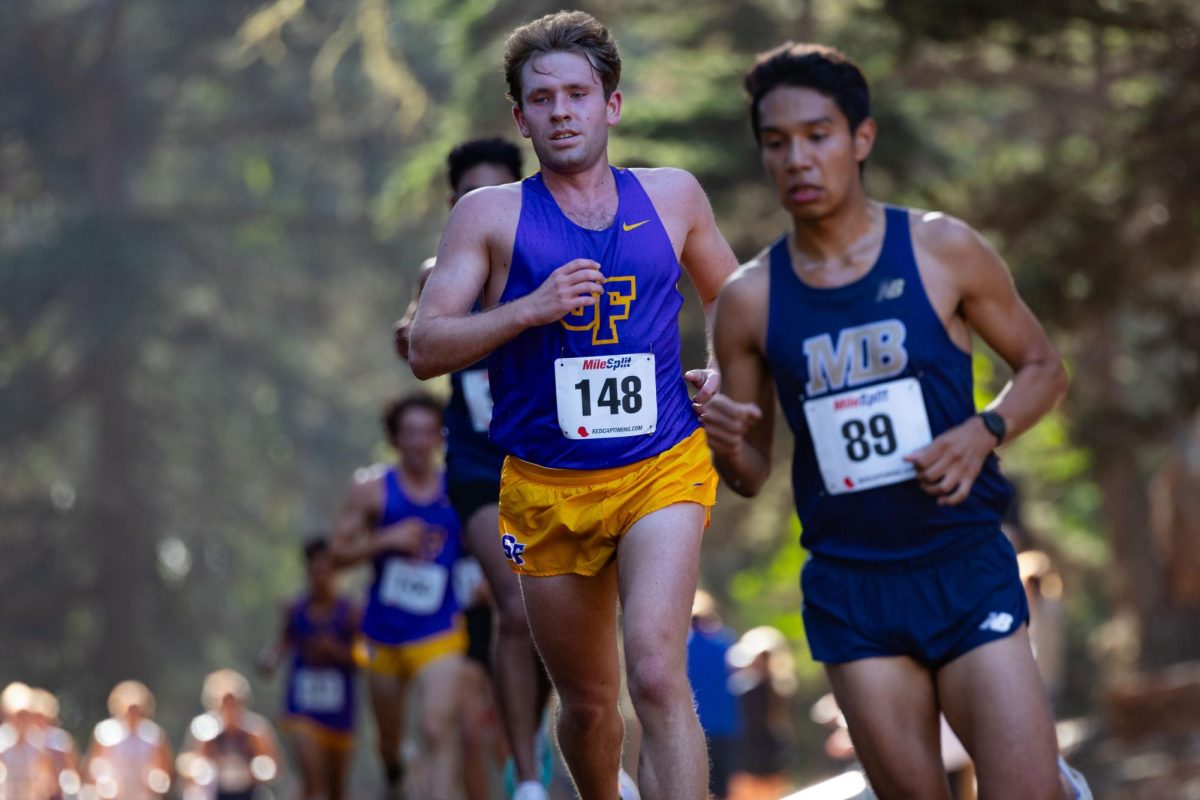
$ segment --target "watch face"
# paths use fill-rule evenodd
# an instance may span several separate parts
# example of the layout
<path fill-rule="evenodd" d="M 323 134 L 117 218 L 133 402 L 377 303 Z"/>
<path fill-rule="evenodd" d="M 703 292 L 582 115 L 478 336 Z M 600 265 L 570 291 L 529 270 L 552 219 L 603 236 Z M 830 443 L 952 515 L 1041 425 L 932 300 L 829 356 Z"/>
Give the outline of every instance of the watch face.
<path fill-rule="evenodd" d="M 1003 440 L 1006 430 L 1006 425 L 1002 417 L 994 412 L 982 412 L 981 416 L 986 427 L 992 435 L 996 437 L 998 442 Z"/>

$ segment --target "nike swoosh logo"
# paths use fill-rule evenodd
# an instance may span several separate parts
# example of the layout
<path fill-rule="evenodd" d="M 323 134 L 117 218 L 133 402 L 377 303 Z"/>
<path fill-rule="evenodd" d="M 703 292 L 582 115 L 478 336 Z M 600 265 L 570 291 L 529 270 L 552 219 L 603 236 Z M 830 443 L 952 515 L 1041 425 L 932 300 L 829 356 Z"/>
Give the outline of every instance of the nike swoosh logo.
<path fill-rule="evenodd" d="M 623 231 L 628 232 L 633 230 L 650 221 L 648 219 L 637 222 L 633 224 L 622 224 Z"/>

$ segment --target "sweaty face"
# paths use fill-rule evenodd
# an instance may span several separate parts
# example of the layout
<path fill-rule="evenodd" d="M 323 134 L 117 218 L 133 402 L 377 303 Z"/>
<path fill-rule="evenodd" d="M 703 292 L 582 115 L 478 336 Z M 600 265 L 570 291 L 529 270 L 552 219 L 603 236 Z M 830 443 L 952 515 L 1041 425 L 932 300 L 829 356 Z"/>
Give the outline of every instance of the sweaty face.
<path fill-rule="evenodd" d="M 493 163 L 480 163 L 465 171 L 460 177 L 452 197 L 452 204 L 468 193 L 479 188 L 504 184 L 519 180 L 519 176 L 514 176 L 507 167 Z"/>
<path fill-rule="evenodd" d="M 807 87 L 780 86 L 770 91 L 759 102 L 761 141 L 760 151 L 765 169 L 777 189 L 783 207 L 796 218 L 819 219 L 835 210 L 854 192 L 862 192 L 859 163 L 869 155 L 874 140 L 875 126 L 871 119 L 864 120 L 852 135 L 848 121 L 831 97 Z"/>
<path fill-rule="evenodd" d="M 426 408 L 412 407 L 403 414 L 396 437 L 393 443 L 403 462 L 412 467 L 420 469 L 429 468 L 443 443 L 442 424 L 440 417 L 434 412 Z"/>
<path fill-rule="evenodd" d="M 599 78 L 585 57 L 573 52 L 551 52 L 532 57 L 522 68 L 522 102 L 514 108 L 514 115 L 522 136 L 529 138 L 542 168 L 565 174 L 574 174 L 592 167 L 605 156 L 609 127 L 615 126 L 620 118 L 621 96 L 616 90 L 607 100 Z"/>

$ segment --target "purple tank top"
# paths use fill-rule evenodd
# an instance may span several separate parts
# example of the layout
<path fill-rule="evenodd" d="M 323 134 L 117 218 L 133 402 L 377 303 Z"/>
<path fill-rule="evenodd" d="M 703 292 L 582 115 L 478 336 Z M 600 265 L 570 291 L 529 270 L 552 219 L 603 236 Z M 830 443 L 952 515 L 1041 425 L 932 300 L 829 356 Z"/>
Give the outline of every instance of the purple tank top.
<path fill-rule="evenodd" d="M 494 407 L 490 432 L 493 442 L 509 454 L 547 468 L 596 469 L 625 465 L 657 455 L 688 436 L 698 427 L 681 369 L 678 315 L 683 300 L 676 286 L 682 273 L 665 227 L 640 183 L 630 170 L 612 168 L 619 196 L 618 214 L 612 225 L 601 231 L 588 230 L 571 221 L 560 209 L 539 173 L 522 181 L 522 203 L 508 280 L 499 302 L 507 302 L 534 292 L 555 269 L 578 257 L 596 260 L 607 280 L 598 305 L 579 309 L 556 322 L 525 331 L 490 355 L 489 368 Z"/>

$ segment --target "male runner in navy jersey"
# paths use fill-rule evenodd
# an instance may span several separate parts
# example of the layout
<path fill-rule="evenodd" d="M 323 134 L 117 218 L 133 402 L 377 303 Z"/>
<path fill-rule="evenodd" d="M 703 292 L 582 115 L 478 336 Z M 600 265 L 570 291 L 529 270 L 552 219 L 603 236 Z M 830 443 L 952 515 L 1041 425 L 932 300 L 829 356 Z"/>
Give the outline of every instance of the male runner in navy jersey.
<path fill-rule="evenodd" d="M 1026 627 L 1028 613 L 1013 551 L 998 526 L 1012 493 L 991 451 L 1029 428 L 1061 399 L 1068 385 L 1065 370 L 1037 320 L 1021 300 L 1002 260 L 972 228 L 946 215 L 886 206 L 866 196 L 860 173 L 876 138 L 867 85 L 857 67 L 836 50 L 788 44 L 762 55 L 744 79 L 763 164 L 793 222 L 791 231 L 741 269 L 722 292 L 714 337 L 725 388 L 701 413 L 720 472 L 737 492 L 754 495 L 769 471 L 775 388 L 795 438 L 792 485 L 810 559 L 803 572 L 804 618 L 812 655 L 824 665 L 871 783 L 880 798 L 949 798 L 938 747 L 939 713 L 944 714 L 975 760 L 982 798 L 1089 798 L 1085 784 L 1064 765 L 1061 784 L 1050 708 L 1032 657 Z M 1011 382 L 986 412 L 974 412 L 970 349 L 976 333 L 1015 371 Z"/>
<path fill-rule="evenodd" d="M 534 649 L 516 575 L 509 568 L 501 548 L 496 545 L 499 509 L 500 472 L 505 454 L 487 436 L 493 408 L 486 363 L 481 361 L 451 374 L 451 397 L 446 410 L 446 469 L 450 499 L 464 529 L 471 552 L 482 567 L 495 606 L 497 630 L 491 635 L 491 610 L 485 606 L 481 611 L 465 610 L 469 637 L 468 658 L 482 646 L 482 654 L 493 678 L 496 697 L 515 766 L 517 785 L 513 800 L 544 800 L 546 793 L 539 780 L 540 771 L 535 752 L 536 734 L 550 688 Z M 521 153 L 515 144 L 501 138 L 468 140 L 456 146 L 447 157 L 451 209 L 469 191 L 521 180 Z M 422 265 L 410 305 L 395 329 L 397 353 L 407 360 L 409 331 L 420 295 L 436 260 L 431 258 Z"/>
<path fill-rule="evenodd" d="M 533 145 L 541 171 L 520 183 L 481 189 L 462 199 L 452 212 L 413 326 L 410 357 L 415 375 L 422 378 L 463 368 L 490 353 L 489 376 L 495 406 L 490 437 L 508 454 L 501 478 L 499 543 L 520 580 L 532 634 L 561 699 L 558 739 L 579 792 L 583 798 L 616 798 L 622 728 L 617 706 L 619 679 L 615 609 L 621 599 L 630 693 L 644 730 L 639 769 L 639 787 L 649 798 L 698 800 L 705 797 L 708 765 L 685 671 L 686 641 L 702 533 L 715 495 L 715 479 L 680 368 L 678 321 L 681 264 L 707 306 L 736 264 L 696 178 L 677 169 L 615 169 L 607 161 L 607 135 L 621 117 L 620 57 L 607 29 L 586 13 L 560 12 L 521 26 L 507 40 L 505 70 L 517 126 Z M 716 372 L 698 369 L 688 374 L 702 402 L 719 388 Z M 483 311 L 470 313 L 481 296 Z"/>

